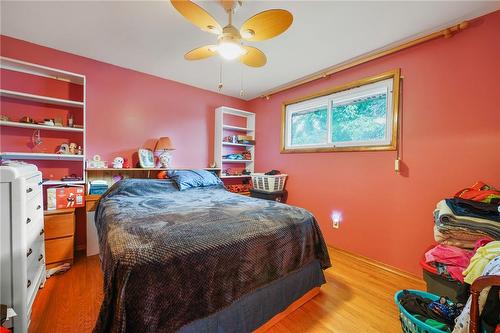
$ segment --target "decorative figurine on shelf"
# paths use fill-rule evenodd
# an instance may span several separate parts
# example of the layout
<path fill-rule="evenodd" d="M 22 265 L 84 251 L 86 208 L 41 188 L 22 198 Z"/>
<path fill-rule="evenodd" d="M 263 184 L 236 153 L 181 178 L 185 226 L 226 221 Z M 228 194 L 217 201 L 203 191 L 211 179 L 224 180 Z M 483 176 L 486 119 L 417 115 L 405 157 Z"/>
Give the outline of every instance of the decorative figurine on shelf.
<path fill-rule="evenodd" d="M 216 168 L 216 162 L 212 162 L 209 164 L 209 168 Z"/>
<path fill-rule="evenodd" d="M 92 157 L 92 160 L 88 160 L 87 163 L 87 168 L 95 169 L 96 168 L 107 168 L 108 166 L 108 165 L 107 161 L 102 161 L 100 155 L 97 154 Z"/>
<path fill-rule="evenodd" d="M 34 148 L 42 144 L 43 142 L 43 140 L 41 138 L 40 130 L 34 130 L 33 134 L 32 135 L 32 143 Z"/>
<path fill-rule="evenodd" d="M 83 150 L 81 146 L 78 146 L 77 151 L 77 155 L 82 155 L 83 154 Z"/>
<path fill-rule="evenodd" d="M 123 168 L 124 160 L 124 158 L 120 157 L 115 157 L 112 165 L 114 169 L 119 169 Z"/>
<path fill-rule="evenodd" d="M 166 168 L 171 167 L 172 157 L 170 151 L 175 150 L 171 141 L 169 137 L 161 137 L 158 141 L 155 147 L 154 151 L 154 155 L 157 159 L 156 168 Z"/>
<path fill-rule="evenodd" d="M 131 168 L 130 164 L 127 158 L 123 158 L 124 162 L 123 163 L 123 168 Z"/>
<path fill-rule="evenodd" d="M 69 154 L 71 154 L 76 155 L 77 153 L 77 146 L 78 148 L 77 144 L 72 142 L 72 143 L 69 144 Z"/>
<path fill-rule="evenodd" d="M 19 121 L 19 122 L 23 123 L 27 123 L 34 124 L 35 122 L 32 117 L 27 116 L 22 117 Z"/>
<path fill-rule="evenodd" d="M 60 145 L 58 150 L 57 153 L 58 154 L 69 154 L 69 145 L 66 143 Z"/>
<path fill-rule="evenodd" d="M 67 121 L 68 127 L 73 127 L 74 125 L 74 118 L 72 114 L 69 114 L 68 117 Z"/>

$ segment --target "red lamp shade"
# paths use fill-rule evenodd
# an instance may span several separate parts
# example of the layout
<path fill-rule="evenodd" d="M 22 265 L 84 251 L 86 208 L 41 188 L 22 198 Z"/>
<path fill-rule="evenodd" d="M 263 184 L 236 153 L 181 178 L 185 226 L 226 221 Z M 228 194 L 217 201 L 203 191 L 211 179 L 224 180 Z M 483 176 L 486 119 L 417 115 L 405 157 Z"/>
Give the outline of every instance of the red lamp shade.
<path fill-rule="evenodd" d="M 176 150 L 174 148 L 170 138 L 168 137 L 161 137 L 156 144 L 155 149 L 155 151 Z"/>

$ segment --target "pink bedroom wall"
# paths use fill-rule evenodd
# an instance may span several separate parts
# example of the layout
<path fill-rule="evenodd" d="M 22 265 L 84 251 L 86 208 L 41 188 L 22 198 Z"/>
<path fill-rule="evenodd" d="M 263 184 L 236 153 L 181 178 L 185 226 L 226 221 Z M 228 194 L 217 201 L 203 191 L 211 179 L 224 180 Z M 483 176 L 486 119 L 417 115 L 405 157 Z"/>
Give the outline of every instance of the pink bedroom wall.
<path fill-rule="evenodd" d="M 176 149 L 173 153 L 175 167 L 186 167 L 199 168 L 206 167 L 213 157 L 214 108 L 223 105 L 245 109 L 246 101 L 226 96 L 180 83 L 49 48 L 1 35 L 0 40 L 2 56 L 13 58 L 86 75 L 87 85 L 87 117 L 86 121 L 87 155 L 100 154 L 103 159 L 111 162 L 114 157 L 123 156 L 130 159 L 139 147 L 153 148 L 157 139 L 162 136 L 170 136 Z M 136 156 L 132 161 L 137 162 Z"/>
<path fill-rule="evenodd" d="M 217 106 L 226 105 L 256 112 L 257 155 L 256 160 L 257 172 L 278 169 L 288 173 L 289 203 L 309 209 L 317 217 L 328 244 L 354 252 L 416 274 L 420 273 L 417 262 L 424 249 L 432 242 L 432 212 L 437 201 L 480 179 L 500 187 L 500 89 L 497 81 L 500 76 L 500 46 L 497 42 L 497 33 L 500 29 L 500 11 L 479 19 L 468 29 L 450 39 L 439 39 L 337 74 L 330 78 L 298 87 L 273 96 L 268 101 L 258 98 L 248 102 L 93 60 L 0 35 L 1 55 L 84 74 L 87 78 L 87 155 L 98 154 L 110 161 L 119 154 L 129 158 L 139 147 L 152 147 L 156 138 L 166 135 L 171 137 L 177 149 L 174 153 L 174 164 L 178 167 L 204 167 L 211 160 L 213 153 L 213 136 L 214 110 Z M 403 155 L 404 171 L 399 175 L 393 171 L 395 152 L 375 152 L 288 154 L 279 154 L 281 105 L 284 101 L 385 71 L 400 67 L 404 76 L 403 101 Z M 340 229 L 331 229 L 330 215 L 333 210 L 342 211 L 343 219 Z"/>
<path fill-rule="evenodd" d="M 470 28 L 449 39 L 438 39 L 336 74 L 327 79 L 317 81 L 288 90 L 273 96 L 268 100 L 257 98 L 250 102 L 248 110 L 256 112 L 256 170 L 261 171 L 278 169 L 290 175 L 287 184 L 289 203 L 309 209 L 317 218 L 328 244 L 368 257 L 416 274 L 422 274 L 417 262 L 423 252 L 433 241 L 433 210 L 438 201 L 479 180 L 485 181 L 500 188 L 500 53 L 498 38 L 500 28 L 500 11 L 475 20 Z M 280 154 L 280 121 L 282 102 L 386 71 L 400 67 L 404 77 L 402 122 L 403 126 L 402 145 L 404 172 L 397 174 L 394 170 L 395 152 L 346 152 L 322 153 Z M 332 229 L 330 215 L 334 210 L 342 212 L 343 218 L 340 229 Z"/>

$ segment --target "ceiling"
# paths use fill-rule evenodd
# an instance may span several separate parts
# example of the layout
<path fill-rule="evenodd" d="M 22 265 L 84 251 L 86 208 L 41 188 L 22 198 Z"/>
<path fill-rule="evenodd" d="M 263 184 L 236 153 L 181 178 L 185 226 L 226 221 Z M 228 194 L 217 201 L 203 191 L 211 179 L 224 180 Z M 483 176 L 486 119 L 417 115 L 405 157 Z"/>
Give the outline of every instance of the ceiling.
<path fill-rule="evenodd" d="M 243 99 L 251 99 L 268 90 L 390 44 L 499 9 L 500 2 L 460 1 L 379 2 L 375 1 L 360 2 L 312 1 L 245 1 L 235 14 L 234 25 L 238 27 L 248 18 L 264 9 L 281 8 L 289 10 L 295 17 L 291 28 L 282 35 L 268 41 L 248 43 L 264 51 L 268 59 L 266 66 L 259 68 L 250 68 L 235 62 L 223 62 L 223 94 L 239 97 L 242 82 L 245 93 Z M 196 47 L 215 43 L 215 35 L 203 32 L 185 20 L 168 1 L 7 1 L 1 0 L 1 33 L 16 38 L 191 85 L 218 92 L 219 68 L 221 61 L 218 57 L 192 62 L 183 59 L 184 53 Z M 227 19 L 221 6 L 217 2 L 196 1 L 224 25 Z"/>

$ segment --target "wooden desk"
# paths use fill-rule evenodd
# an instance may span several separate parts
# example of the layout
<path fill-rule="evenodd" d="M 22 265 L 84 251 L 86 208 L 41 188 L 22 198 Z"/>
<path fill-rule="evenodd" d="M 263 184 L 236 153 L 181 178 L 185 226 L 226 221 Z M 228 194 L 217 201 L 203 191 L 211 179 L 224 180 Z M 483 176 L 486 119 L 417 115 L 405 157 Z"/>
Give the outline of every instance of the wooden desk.
<path fill-rule="evenodd" d="M 74 255 L 74 244 L 75 222 L 75 208 L 68 208 L 66 209 L 44 211 L 45 248 L 46 258 L 46 265 L 48 269 L 58 266 L 64 263 L 73 263 Z"/>
<path fill-rule="evenodd" d="M 100 199 L 101 195 L 86 195 L 85 199 L 86 201 L 86 211 L 88 212 L 97 210 L 96 209 L 98 200 Z"/>

